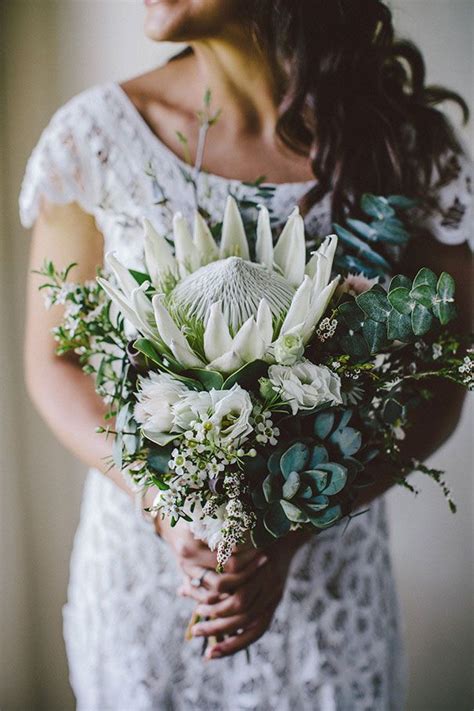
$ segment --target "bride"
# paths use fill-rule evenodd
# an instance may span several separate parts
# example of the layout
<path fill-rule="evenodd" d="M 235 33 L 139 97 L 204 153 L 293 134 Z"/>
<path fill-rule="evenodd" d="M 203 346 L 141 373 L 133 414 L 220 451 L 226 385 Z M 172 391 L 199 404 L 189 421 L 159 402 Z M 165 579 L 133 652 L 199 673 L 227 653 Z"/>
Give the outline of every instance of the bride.
<path fill-rule="evenodd" d="M 156 41 L 184 42 L 189 46 L 164 66 L 128 81 L 95 86 L 72 99 L 55 114 L 29 160 L 20 198 L 22 223 L 33 228 L 31 268 L 38 268 L 47 257 L 60 268 L 76 261 L 75 279 L 91 279 L 109 249 L 131 268 L 143 269 L 142 217 L 146 216 L 164 234 L 170 233 L 170 215 L 178 209 L 191 218 L 196 196 L 186 176 L 183 135 L 193 156 L 197 149 L 196 112 L 208 87 L 212 91 L 212 105 L 223 112 L 208 137 L 198 192 L 199 204 L 216 223 L 228 192 L 243 200 L 268 202 L 278 231 L 296 202 L 300 205 L 310 237 L 324 237 L 364 191 L 410 195 L 421 200 L 412 217 L 414 235 L 400 271 L 415 272 L 419 263 L 452 273 L 458 284 L 458 303 L 468 305 L 468 215 L 472 202 L 472 166 L 450 124 L 433 104 L 454 96 L 446 90 L 425 88 L 421 57 L 413 44 L 395 42 L 390 11 L 381 0 L 146 0 L 146 35 Z M 94 432 L 104 413 L 103 404 L 73 358 L 56 358 L 51 330 L 62 317 L 55 309 L 45 314 L 34 276 L 29 283 L 25 373 L 32 399 L 60 440 L 89 467 L 73 554 L 64 628 L 72 684 L 80 711 L 207 710 L 257 709 L 339 711 L 402 709 L 404 702 L 404 665 L 383 495 L 392 481 L 377 469 L 377 486 L 356 505 L 370 510 L 352 520 L 344 536 L 337 527 L 309 540 L 292 534 L 265 551 L 239 548 L 221 576 L 215 574 L 216 557 L 181 524 L 172 529 L 166 521 L 148 522 L 119 471 L 106 468 L 110 442 Z M 422 412 L 402 445 L 420 460 L 434 451 L 454 430 L 461 410 L 461 398 L 453 387 L 438 387 L 437 419 Z M 187 622 L 194 608 L 208 620 L 192 627 L 194 642 L 183 641 Z M 211 640 L 204 658 L 199 654 L 203 637 Z M 251 646 L 251 659 L 235 652 Z M 254 183 L 263 174 L 266 192 Z"/>

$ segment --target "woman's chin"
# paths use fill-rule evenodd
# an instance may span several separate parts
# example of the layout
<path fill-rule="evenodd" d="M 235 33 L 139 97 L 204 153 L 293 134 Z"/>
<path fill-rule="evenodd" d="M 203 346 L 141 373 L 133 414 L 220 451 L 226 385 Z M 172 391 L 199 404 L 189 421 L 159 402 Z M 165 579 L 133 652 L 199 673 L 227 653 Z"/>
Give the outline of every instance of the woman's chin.
<path fill-rule="evenodd" d="M 186 14 L 185 3 L 174 0 L 155 0 L 155 2 L 146 6 L 146 14 L 144 26 L 145 35 L 150 39 L 154 41 L 183 41 L 183 33 L 186 34 Z"/>

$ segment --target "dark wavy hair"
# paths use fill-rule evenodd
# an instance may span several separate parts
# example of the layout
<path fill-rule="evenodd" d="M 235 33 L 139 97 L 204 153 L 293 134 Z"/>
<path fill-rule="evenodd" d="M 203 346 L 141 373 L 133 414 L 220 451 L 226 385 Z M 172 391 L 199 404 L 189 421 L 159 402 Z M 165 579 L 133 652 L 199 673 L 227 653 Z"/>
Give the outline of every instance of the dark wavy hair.
<path fill-rule="evenodd" d="M 420 50 L 410 41 L 396 38 L 390 9 L 380 0 L 249 0 L 246 10 L 251 24 L 251 30 L 268 55 L 278 75 L 279 103 L 278 135 L 285 144 L 301 154 L 309 155 L 316 183 L 301 202 L 303 213 L 332 189 L 332 218 L 339 221 L 349 210 L 356 210 L 363 192 L 382 194 L 404 194 L 429 204 L 428 188 L 434 166 L 441 172 L 441 183 L 450 180 L 442 159 L 446 151 L 463 152 L 448 117 L 434 106 L 446 100 L 452 100 L 460 106 L 465 124 L 469 117 L 468 107 L 461 96 L 441 86 L 425 84 L 425 66 Z"/>

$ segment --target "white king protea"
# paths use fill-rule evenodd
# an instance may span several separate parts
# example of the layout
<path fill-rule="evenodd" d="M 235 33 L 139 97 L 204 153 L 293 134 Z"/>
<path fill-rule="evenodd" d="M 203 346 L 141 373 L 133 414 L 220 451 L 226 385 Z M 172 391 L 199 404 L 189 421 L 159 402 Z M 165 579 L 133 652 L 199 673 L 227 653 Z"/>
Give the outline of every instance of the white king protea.
<path fill-rule="evenodd" d="M 242 219 L 234 199 L 229 197 L 226 204 L 219 247 L 203 218 L 196 212 L 192 236 L 186 221 L 179 212 L 173 218 L 174 251 L 163 237 L 145 220 L 145 261 L 150 280 L 139 286 L 128 270 L 110 252 L 105 259 L 114 274 L 119 288 L 104 279 L 98 279 L 103 288 L 120 309 L 124 317 L 163 354 L 171 355 L 183 368 L 205 368 L 228 374 L 257 359 L 263 359 L 270 363 L 279 361 L 282 339 L 306 345 L 334 294 L 339 278 L 330 281 L 332 264 L 337 244 L 336 235 L 329 235 L 307 263 L 303 219 L 295 207 L 274 247 L 268 210 L 260 206 L 254 262 L 250 258 L 249 247 Z"/>

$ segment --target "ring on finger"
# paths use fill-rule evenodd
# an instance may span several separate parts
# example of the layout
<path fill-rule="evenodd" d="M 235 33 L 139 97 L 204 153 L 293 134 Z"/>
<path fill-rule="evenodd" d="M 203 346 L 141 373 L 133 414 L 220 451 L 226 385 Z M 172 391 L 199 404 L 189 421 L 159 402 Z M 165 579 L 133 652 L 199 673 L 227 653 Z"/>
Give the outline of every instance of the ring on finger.
<path fill-rule="evenodd" d="M 195 588 L 199 588 L 203 586 L 203 583 L 206 575 L 208 571 L 207 569 L 204 569 L 200 577 L 194 577 L 190 579 L 190 585 Z"/>

